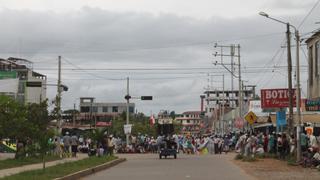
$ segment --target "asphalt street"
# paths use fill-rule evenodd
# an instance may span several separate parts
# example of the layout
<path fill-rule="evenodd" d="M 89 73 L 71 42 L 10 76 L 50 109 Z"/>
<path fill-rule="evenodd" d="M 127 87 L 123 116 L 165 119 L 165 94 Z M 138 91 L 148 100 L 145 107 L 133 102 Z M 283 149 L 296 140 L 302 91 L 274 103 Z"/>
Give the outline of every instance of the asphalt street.
<path fill-rule="evenodd" d="M 230 160 L 230 155 L 187 155 L 179 154 L 177 159 L 169 158 L 160 160 L 157 154 L 126 154 L 117 156 L 127 158 L 127 161 L 109 169 L 94 174 L 81 179 L 86 180 L 99 180 L 103 179 L 122 180 L 197 180 L 230 180 L 234 179 L 239 180 L 249 180 L 254 178 L 244 173 L 245 172 L 235 165 Z"/>

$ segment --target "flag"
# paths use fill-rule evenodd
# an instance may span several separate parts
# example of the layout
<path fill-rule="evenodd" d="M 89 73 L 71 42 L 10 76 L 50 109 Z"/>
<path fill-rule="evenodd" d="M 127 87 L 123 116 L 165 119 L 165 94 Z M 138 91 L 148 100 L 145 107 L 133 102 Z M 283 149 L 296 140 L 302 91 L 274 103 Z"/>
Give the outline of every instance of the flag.
<path fill-rule="evenodd" d="M 150 126 L 153 126 L 155 123 L 155 119 L 153 115 L 153 113 L 150 117 L 149 123 L 150 121 Z"/>

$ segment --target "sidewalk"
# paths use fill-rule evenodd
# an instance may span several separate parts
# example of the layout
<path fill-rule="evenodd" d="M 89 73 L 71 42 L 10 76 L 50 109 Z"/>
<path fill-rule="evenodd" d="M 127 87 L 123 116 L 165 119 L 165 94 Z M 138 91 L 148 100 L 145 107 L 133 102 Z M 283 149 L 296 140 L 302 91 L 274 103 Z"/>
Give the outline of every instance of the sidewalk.
<path fill-rule="evenodd" d="M 31 170 L 42 169 L 43 165 L 42 163 L 37 163 L 39 164 L 35 164 L 27 165 L 19 167 L 7 169 L 4 169 L 0 170 L 0 178 L 11 175 L 20 173 L 21 172 Z M 86 154 L 79 153 L 76 158 L 67 158 L 60 160 L 48 162 L 46 162 L 46 167 L 55 166 L 53 165 L 62 164 L 68 162 L 70 162 L 80 160 L 88 157 L 88 155 Z"/>
<path fill-rule="evenodd" d="M 240 160 L 236 160 L 233 158 L 237 155 L 233 153 L 230 153 L 230 161 L 237 165 L 242 169 L 248 174 L 260 180 L 270 180 L 268 179 L 277 180 L 319 180 L 320 178 L 320 173 L 318 170 L 309 168 L 304 168 L 300 166 L 292 166 L 287 164 L 287 161 L 283 161 L 271 158 L 259 159 L 253 162 L 244 162 Z"/>

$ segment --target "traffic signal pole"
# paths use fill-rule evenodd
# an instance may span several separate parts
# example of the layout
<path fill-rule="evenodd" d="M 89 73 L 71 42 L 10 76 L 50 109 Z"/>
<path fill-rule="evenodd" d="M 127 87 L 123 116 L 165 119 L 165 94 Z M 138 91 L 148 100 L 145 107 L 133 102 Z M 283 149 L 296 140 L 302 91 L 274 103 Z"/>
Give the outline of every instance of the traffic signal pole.
<path fill-rule="evenodd" d="M 129 77 L 127 77 L 127 97 L 129 98 L 126 98 L 127 102 L 127 106 L 126 117 L 126 125 L 130 124 L 129 123 L 129 105 L 130 101 L 129 94 Z M 126 133 L 126 144 L 128 147 L 129 143 L 129 133 Z"/>

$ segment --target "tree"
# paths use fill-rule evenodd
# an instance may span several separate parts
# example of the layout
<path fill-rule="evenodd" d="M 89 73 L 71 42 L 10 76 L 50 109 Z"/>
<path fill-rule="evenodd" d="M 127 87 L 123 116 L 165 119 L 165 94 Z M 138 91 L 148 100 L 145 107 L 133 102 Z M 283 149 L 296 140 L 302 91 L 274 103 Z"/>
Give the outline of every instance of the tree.
<path fill-rule="evenodd" d="M 93 140 L 92 141 L 96 146 L 98 149 L 98 146 L 103 140 L 105 136 L 108 132 L 108 128 L 98 128 L 94 129 L 91 129 L 93 130 L 89 133 L 89 137 Z"/>
<path fill-rule="evenodd" d="M 27 135 L 26 133 L 27 129 L 27 121 L 26 117 L 27 111 L 24 105 L 19 103 L 13 99 L 7 96 L 0 96 L 0 137 L 1 139 L 5 138 L 9 138 L 11 140 L 16 140 L 19 136 L 22 138 L 26 139 Z M 22 157 L 25 155 L 23 147 L 21 150 L 20 146 L 17 146 L 16 155 L 17 158 L 20 152 Z"/>

